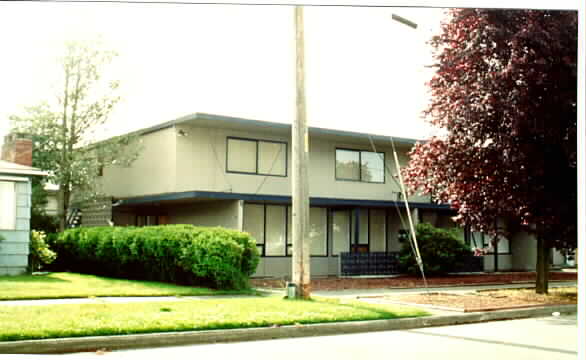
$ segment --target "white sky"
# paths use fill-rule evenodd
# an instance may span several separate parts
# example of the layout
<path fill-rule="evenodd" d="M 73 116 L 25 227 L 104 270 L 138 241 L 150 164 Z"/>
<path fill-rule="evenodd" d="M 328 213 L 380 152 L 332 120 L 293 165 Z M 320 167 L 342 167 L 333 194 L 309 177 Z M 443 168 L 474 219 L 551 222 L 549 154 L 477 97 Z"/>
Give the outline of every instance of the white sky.
<path fill-rule="evenodd" d="M 8 130 L 8 115 L 22 113 L 22 107 L 54 98 L 60 78 L 56 59 L 62 52 L 64 42 L 69 39 L 94 40 L 101 36 L 105 45 L 119 53 L 113 64 L 112 76 L 121 82 L 120 93 L 122 100 L 110 118 L 111 132 L 119 133 L 149 126 L 195 112 L 202 112 L 280 122 L 291 123 L 295 115 L 295 89 L 294 22 L 292 6 L 130 4 L 12 3 L 0 3 L 0 33 L 5 34 L 0 40 L 3 55 L 0 62 L 0 137 Z M 432 9 L 333 7 L 306 7 L 305 11 L 307 115 L 310 126 L 419 138 L 428 137 L 431 129 L 420 117 L 427 101 L 425 84 L 432 72 L 423 66 L 431 63 L 430 50 L 425 42 L 437 28 L 443 10 Z M 420 26 L 415 30 L 391 20 L 393 12 L 417 22 Z"/>

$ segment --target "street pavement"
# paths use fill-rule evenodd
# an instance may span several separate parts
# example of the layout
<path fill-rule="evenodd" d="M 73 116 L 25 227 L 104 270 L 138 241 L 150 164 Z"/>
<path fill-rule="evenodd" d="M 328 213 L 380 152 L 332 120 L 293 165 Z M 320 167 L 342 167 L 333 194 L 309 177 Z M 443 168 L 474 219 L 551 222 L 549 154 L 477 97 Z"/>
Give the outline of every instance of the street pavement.
<path fill-rule="evenodd" d="M 573 314 L 547 317 L 429 328 L 400 331 L 389 331 L 353 334 L 221 344 L 213 344 L 105 352 L 98 352 L 57 355 L 34 355 L 34 358 L 86 359 L 88 358 L 105 359 L 181 358 L 214 359 L 264 360 L 311 359 L 419 359 L 450 360 L 491 360 L 500 359 L 531 360 L 541 359 L 556 360 L 578 360 L 578 346 L 577 315 Z M 31 358 L 31 355 L 2 355 L 3 360 Z"/>

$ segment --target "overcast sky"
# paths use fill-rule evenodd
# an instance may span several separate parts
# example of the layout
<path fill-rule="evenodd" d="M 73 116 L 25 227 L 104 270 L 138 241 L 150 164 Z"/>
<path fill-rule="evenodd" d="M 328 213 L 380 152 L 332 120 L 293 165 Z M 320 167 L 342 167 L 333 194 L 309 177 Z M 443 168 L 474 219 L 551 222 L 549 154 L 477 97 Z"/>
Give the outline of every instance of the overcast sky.
<path fill-rule="evenodd" d="M 22 113 L 22 107 L 55 97 L 61 77 L 57 57 L 61 55 L 66 40 L 94 40 L 100 37 L 105 46 L 120 53 L 112 64 L 110 76 L 120 80 L 121 101 L 110 118 L 110 132 L 119 133 L 149 126 L 195 112 L 203 112 L 278 122 L 291 123 L 295 115 L 295 78 L 294 7 L 287 6 L 140 4 L 0 3 L 0 33 L 5 34 L 0 40 L 3 55 L 0 68 L 0 137 L 8 130 L 8 115 Z M 441 9 L 372 8 L 352 7 L 306 7 L 305 11 L 307 115 L 310 126 L 419 138 L 426 138 L 432 132 L 420 116 L 428 100 L 425 84 L 432 72 L 423 66 L 431 64 L 430 49 L 425 42 L 436 32 L 443 13 Z M 417 31 L 390 19 L 394 12 L 419 24 Z"/>

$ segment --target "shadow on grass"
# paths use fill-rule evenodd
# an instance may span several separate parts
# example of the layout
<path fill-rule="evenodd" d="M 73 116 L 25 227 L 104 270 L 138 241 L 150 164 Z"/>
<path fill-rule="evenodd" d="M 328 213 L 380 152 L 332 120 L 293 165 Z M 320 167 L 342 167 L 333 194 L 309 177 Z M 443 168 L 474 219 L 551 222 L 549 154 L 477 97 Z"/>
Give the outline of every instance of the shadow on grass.
<path fill-rule="evenodd" d="M 53 276 L 53 274 L 47 274 L 45 275 L 28 275 L 6 276 L 0 276 L 0 282 L 9 283 L 7 282 L 14 283 L 40 284 L 43 283 L 71 283 L 71 280 L 61 279 Z"/>

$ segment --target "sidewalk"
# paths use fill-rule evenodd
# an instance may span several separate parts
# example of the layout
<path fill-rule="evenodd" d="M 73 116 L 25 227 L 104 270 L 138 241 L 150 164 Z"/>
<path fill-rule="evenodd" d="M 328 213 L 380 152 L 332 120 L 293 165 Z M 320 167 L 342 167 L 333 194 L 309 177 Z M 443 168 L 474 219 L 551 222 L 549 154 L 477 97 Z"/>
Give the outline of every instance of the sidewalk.
<path fill-rule="evenodd" d="M 433 292 L 464 293 L 473 292 L 477 290 L 513 288 L 527 288 L 535 286 L 531 283 L 524 283 L 522 284 L 499 284 L 479 285 L 447 286 L 423 288 L 361 289 L 331 290 L 312 291 L 313 296 L 340 298 L 348 299 L 352 298 L 360 300 L 362 298 L 382 296 L 403 293 L 416 293 Z M 205 300 L 254 297 L 254 295 L 221 295 L 217 296 L 165 296 L 143 297 L 102 297 L 80 298 L 51 299 L 29 300 L 0 300 L 0 306 L 31 306 L 46 305 L 69 304 L 94 304 L 148 302 L 198 300 Z M 558 281 L 550 283 L 550 287 L 571 286 L 577 286 L 577 281 Z M 285 289 L 270 289 L 256 288 L 258 290 L 268 294 L 281 295 L 286 296 Z"/>
<path fill-rule="evenodd" d="M 364 321 L 322 324 L 224 330 L 175 332 L 132 335 L 105 336 L 0 342 L 0 353 L 23 354 L 60 353 L 90 351 L 101 349 L 117 349 L 142 348 L 223 342 L 236 342 L 286 338 L 343 334 L 366 332 L 410 329 L 503 320 L 550 316 L 553 313 L 568 314 L 577 312 L 577 305 L 560 305 L 473 313 L 457 313 L 450 311 L 425 308 L 433 316 L 418 318 L 408 318 L 388 320 Z M 217 297 L 197 296 L 199 297 L 115 297 L 68 299 L 0 301 L 0 305 L 8 306 L 23 305 L 28 306 L 62 304 L 140 302 L 151 301 L 180 301 L 188 299 L 212 300 Z M 353 298 L 363 301 L 374 302 L 373 297 L 401 293 L 425 292 L 424 287 L 415 289 L 376 289 L 325 291 L 316 291 L 311 294 L 315 296 L 331 297 L 348 299 Z M 472 292 L 477 290 L 519 287 L 531 287 L 533 284 L 501 284 L 499 285 L 477 285 L 428 288 L 429 291 L 455 292 Z M 551 287 L 576 285 L 576 281 L 551 283 Z M 285 295 L 285 291 L 272 289 L 269 293 Z M 248 296 L 224 296 L 224 298 L 242 298 Z"/>

